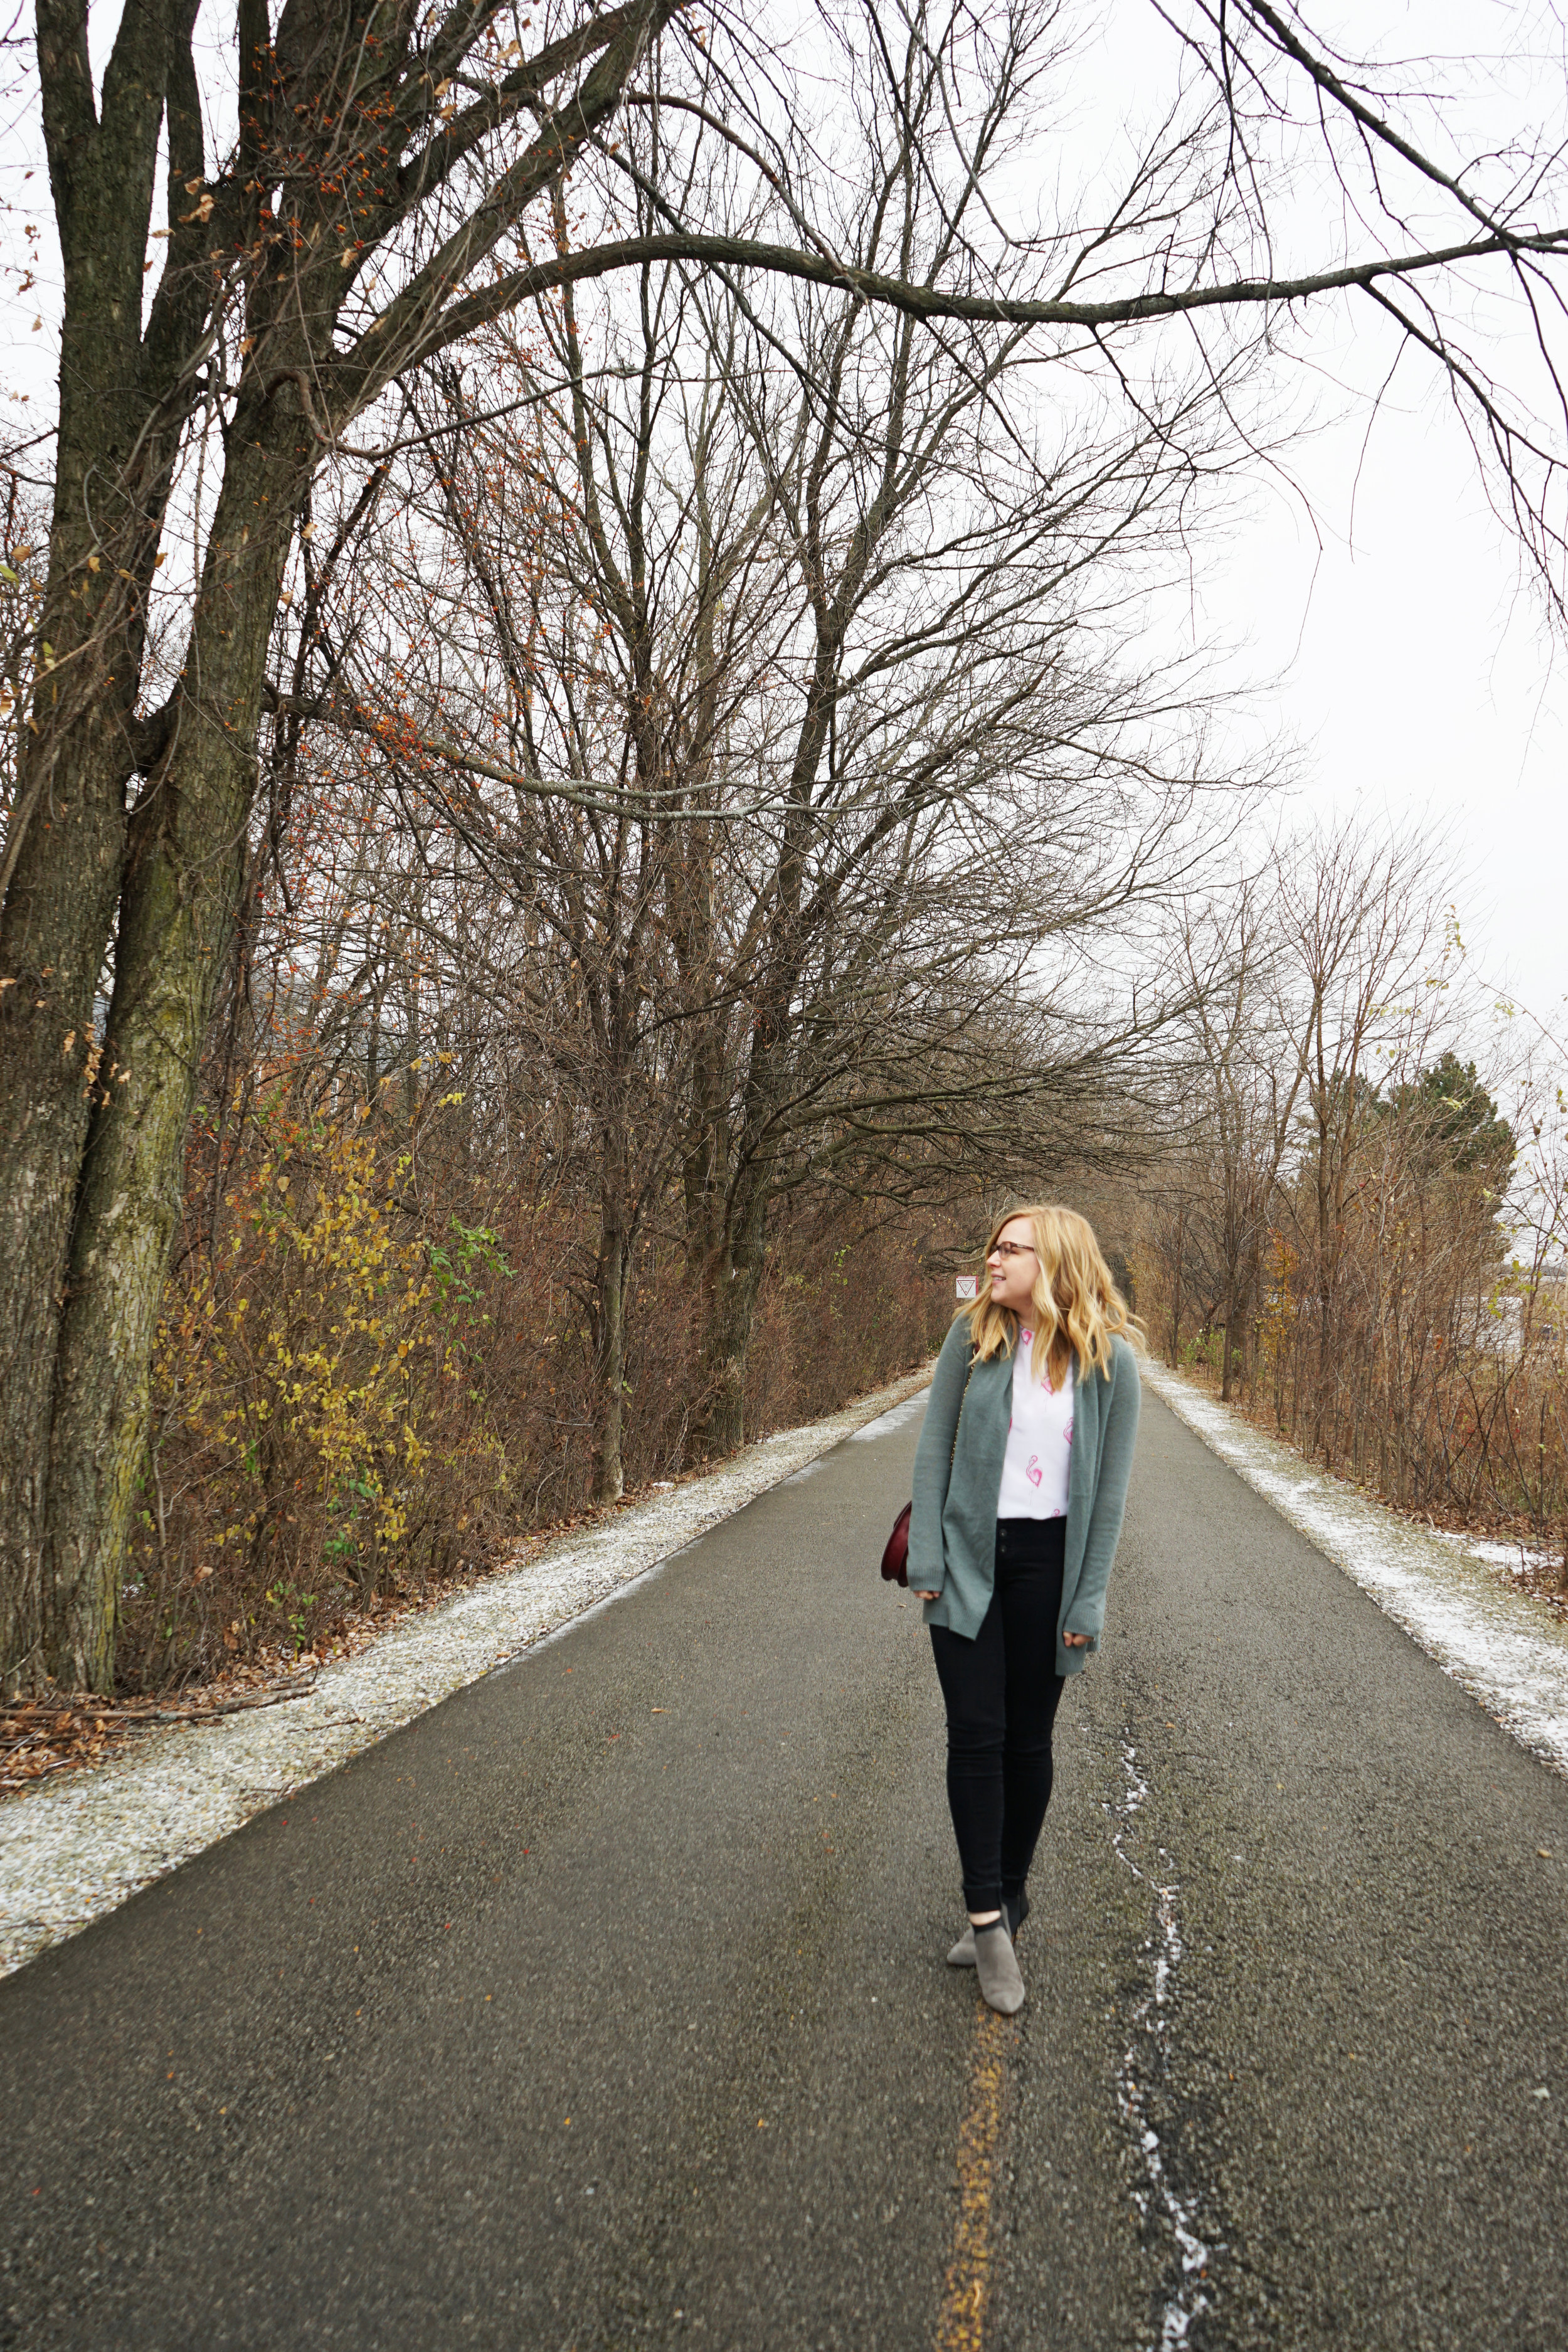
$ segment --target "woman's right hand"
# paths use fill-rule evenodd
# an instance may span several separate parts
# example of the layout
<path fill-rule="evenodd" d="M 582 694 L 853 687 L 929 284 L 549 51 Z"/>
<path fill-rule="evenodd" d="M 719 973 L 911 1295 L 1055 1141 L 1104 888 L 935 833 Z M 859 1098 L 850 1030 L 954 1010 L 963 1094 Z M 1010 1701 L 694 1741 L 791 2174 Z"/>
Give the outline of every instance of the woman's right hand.
<path fill-rule="evenodd" d="M 921 1601 L 933 1601 L 939 1598 L 939 1593 L 934 1591 L 921 1591 L 915 1590 L 912 1596 Z"/>

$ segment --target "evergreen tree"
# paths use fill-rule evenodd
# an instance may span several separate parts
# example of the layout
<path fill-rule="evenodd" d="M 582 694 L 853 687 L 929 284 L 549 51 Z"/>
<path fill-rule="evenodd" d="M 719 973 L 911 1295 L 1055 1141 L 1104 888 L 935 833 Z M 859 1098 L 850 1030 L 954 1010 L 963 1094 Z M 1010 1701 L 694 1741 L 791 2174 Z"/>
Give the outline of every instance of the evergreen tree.
<path fill-rule="evenodd" d="M 1433 1160 L 1455 1172 L 1473 1176 L 1496 1192 L 1507 1182 L 1518 1149 L 1510 1123 L 1499 1116 L 1498 1106 L 1479 1077 L 1474 1061 L 1462 1063 L 1450 1048 L 1413 1085 L 1398 1087 L 1390 1107 L 1403 1115 L 1424 1115 Z"/>

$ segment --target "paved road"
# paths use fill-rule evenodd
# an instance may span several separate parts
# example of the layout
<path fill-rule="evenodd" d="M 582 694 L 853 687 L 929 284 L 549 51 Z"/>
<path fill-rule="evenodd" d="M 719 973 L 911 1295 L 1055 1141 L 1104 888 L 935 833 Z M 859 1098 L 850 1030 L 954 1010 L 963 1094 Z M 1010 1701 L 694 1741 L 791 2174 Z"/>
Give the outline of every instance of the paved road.
<path fill-rule="evenodd" d="M 941 1716 L 919 1617 L 878 1585 L 875 1556 L 908 1484 L 916 1423 L 841 1449 L 696 1545 L 621 1603 L 463 1695 L 0 1986 L 4 2239 L 0 2345 L 33 2347 L 465 2347 L 1025 2352 L 1171 2344 L 1561 2352 L 1568 2338 L 1568 1786 L 1518 1749 L 1363 1597 L 1149 1398 L 1105 1654 L 1064 1702 L 1058 1788 L 1021 1949 L 1032 1999 L 1016 2023 L 992 2021 L 942 1956 L 961 1916 L 941 1790 Z"/>

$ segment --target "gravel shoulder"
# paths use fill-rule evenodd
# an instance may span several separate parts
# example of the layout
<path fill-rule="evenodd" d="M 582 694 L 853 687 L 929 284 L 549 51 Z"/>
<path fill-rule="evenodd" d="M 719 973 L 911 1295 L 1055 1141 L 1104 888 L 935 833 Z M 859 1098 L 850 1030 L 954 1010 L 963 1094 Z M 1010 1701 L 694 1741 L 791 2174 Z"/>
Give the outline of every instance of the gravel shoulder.
<path fill-rule="evenodd" d="M 1521 1745 L 1558 1771 L 1568 1772 L 1568 1625 L 1546 1601 L 1512 1583 L 1497 1564 L 1500 1547 L 1421 1529 L 1382 1503 L 1314 1467 L 1291 1449 L 1251 1425 L 1203 1390 L 1161 1364 L 1142 1365 L 1142 1381 L 1229 1467 L 1318 1549 L 1350 1576 Z"/>

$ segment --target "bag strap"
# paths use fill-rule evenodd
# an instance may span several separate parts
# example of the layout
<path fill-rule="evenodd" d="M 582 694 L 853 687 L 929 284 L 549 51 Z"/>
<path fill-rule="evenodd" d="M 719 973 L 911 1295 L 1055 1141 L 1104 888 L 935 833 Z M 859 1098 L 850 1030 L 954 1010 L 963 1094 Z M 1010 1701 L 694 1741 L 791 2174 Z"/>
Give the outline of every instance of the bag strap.
<path fill-rule="evenodd" d="M 955 1423 L 952 1443 L 950 1454 L 950 1479 L 955 1461 L 957 1438 L 961 1428 L 963 1412 L 967 1397 L 967 1391 L 974 1360 L 974 1351 L 972 1344 L 966 1366 L 964 1387 L 961 1400 L 960 1412 Z"/>

